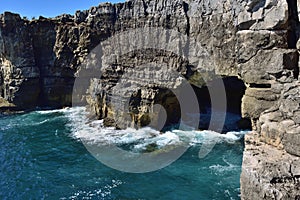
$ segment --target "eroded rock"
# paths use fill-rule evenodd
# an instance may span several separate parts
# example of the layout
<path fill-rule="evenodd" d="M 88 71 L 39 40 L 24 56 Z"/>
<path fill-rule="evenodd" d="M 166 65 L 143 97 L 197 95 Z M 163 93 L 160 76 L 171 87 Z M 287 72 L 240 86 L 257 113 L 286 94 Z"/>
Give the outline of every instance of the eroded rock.
<path fill-rule="evenodd" d="M 251 119 L 253 129 L 258 133 L 254 138 L 247 137 L 241 181 L 243 199 L 292 199 L 299 198 L 299 158 L 300 154 L 299 143 L 300 112 L 299 71 L 299 8 L 299 1 L 271 0 L 240 0 L 191 0 L 187 1 L 177 0 L 132 0 L 124 3 L 115 4 L 105 3 L 85 11 L 77 11 L 75 15 L 62 15 L 51 19 L 41 18 L 30 21 L 23 19 L 18 15 L 6 12 L 0 16 L 0 81 L 1 107 L 23 110 L 40 106 L 60 107 L 71 105 L 73 86 L 76 76 L 84 74 L 86 79 L 84 86 L 77 88 L 83 95 L 76 96 L 75 100 L 82 103 L 88 102 L 92 117 L 103 119 L 107 126 L 128 127 L 141 127 L 149 124 L 151 120 L 166 115 L 167 123 L 176 123 L 180 118 L 180 104 L 174 96 L 177 90 L 184 96 L 190 96 L 179 90 L 185 85 L 184 79 L 194 86 L 203 87 L 216 76 L 237 77 L 243 81 L 247 87 L 242 104 L 242 116 Z M 145 35 L 134 34 L 119 38 L 114 45 L 109 45 L 109 38 L 130 30 L 144 29 L 148 27 L 175 30 L 178 34 L 185 36 L 180 39 L 174 35 L 162 31 L 156 35 L 156 39 L 147 42 Z M 118 55 L 115 49 L 122 48 L 129 41 L 138 41 L 127 46 L 154 47 L 140 50 L 130 51 L 123 55 Z M 86 62 L 85 58 L 101 42 L 102 53 L 96 62 L 92 59 Z M 94 66 L 102 66 L 98 76 L 90 69 Z M 84 62 L 88 68 L 85 74 L 80 70 Z M 155 104 L 164 105 L 165 113 L 156 107 Z M 154 67 L 146 68 L 146 63 L 153 63 Z M 163 126 L 157 119 L 156 127 Z M 118 87 L 118 83 L 122 82 L 125 87 Z M 159 63 L 167 67 L 155 67 Z M 122 106 L 128 103 L 127 111 Z"/>

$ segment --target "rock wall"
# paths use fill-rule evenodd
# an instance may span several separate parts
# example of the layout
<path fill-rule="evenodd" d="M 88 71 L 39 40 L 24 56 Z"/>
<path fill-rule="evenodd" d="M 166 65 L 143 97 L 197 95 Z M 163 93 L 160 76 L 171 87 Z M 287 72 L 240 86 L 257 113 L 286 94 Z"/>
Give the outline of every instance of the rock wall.
<path fill-rule="evenodd" d="M 1 81 L 1 96 L 11 104 L 9 109 L 14 109 L 18 110 L 29 109 L 44 105 L 51 107 L 60 106 L 70 104 L 70 99 L 67 104 L 66 96 L 72 91 L 72 82 L 74 71 L 69 64 L 65 66 L 57 63 L 59 54 L 57 51 L 57 57 L 54 47 L 58 46 L 56 43 L 57 27 L 53 21 L 40 19 L 41 20 L 29 21 L 22 19 L 18 15 L 6 12 L 0 18 L 1 23 L 0 27 L 1 65 L 1 75 L 3 78 Z M 67 91 L 68 84 L 70 87 L 70 91 Z"/>
<path fill-rule="evenodd" d="M 39 107 L 57 108 L 72 105 L 72 94 L 75 75 L 80 64 L 91 50 L 102 40 L 106 39 L 110 34 L 114 32 L 113 24 L 115 14 L 108 13 L 102 15 L 98 14 L 97 24 L 92 16 L 98 11 L 96 7 L 88 11 L 82 12 L 78 11 L 75 16 L 67 15 L 62 15 L 55 18 L 47 19 L 42 17 L 30 21 L 25 18 L 21 19 L 19 15 L 8 12 L 0 15 L 0 76 L 1 110 L 21 110 L 32 109 Z M 83 16 L 85 16 L 85 21 L 81 22 Z M 105 8 L 106 4 L 101 7 Z"/>
<path fill-rule="evenodd" d="M 156 36 L 172 46 L 172 51 L 145 49 L 131 52 L 118 57 L 111 53 L 117 46 L 103 45 L 99 61 L 102 67 L 101 77 L 95 77 L 90 85 L 86 100 L 90 105 L 90 112 L 103 119 L 107 125 L 124 126 L 145 126 L 160 112 L 155 110 L 155 104 L 160 104 L 165 108 L 168 122 L 176 122 L 182 116 L 178 116 L 181 104 L 174 97 L 174 93 L 181 90 L 184 83 L 180 78 L 167 76 L 173 70 L 184 76 L 192 85 L 200 87 L 204 86 L 203 79 L 207 80 L 215 74 L 226 77 L 238 77 L 246 84 L 246 92 L 242 100 L 242 116 L 252 120 L 253 133 L 248 135 L 245 140 L 246 148 L 244 155 L 243 168 L 241 179 L 241 189 L 242 199 L 299 199 L 300 154 L 299 85 L 299 29 L 299 12 L 300 2 L 293 0 L 195 0 L 188 1 L 175 0 L 132 0 L 125 3 L 115 4 L 103 4 L 86 11 L 78 11 L 74 16 L 64 15 L 51 19 L 40 18 L 36 20 L 29 21 L 11 13 L 5 13 L 0 16 L 0 85 L 1 97 L 0 106 L 6 109 L 27 109 L 39 106 L 59 107 L 71 105 L 73 84 L 76 76 L 80 75 L 85 58 L 99 43 L 125 30 L 152 27 L 175 30 L 190 39 L 182 40 L 162 34 Z M 169 67 L 150 70 L 139 66 L 148 63 L 164 63 Z M 127 74 L 144 74 L 140 77 L 132 76 L 124 77 L 129 84 L 127 88 L 118 88 L 117 83 Z M 138 88 L 133 85 L 143 82 L 149 83 L 146 87 Z M 129 98 L 127 110 L 120 109 Z M 194 55 L 191 60 L 184 57 L 185 53 Z M 129 41 L 124 38 L 119 40 L 119 45 Z M 136 34 L 135 38 L 145 39 Z M 165 83 L 164 79 L 173 81 Z M 181 52 L 187 47 L 187 52 Z"/>

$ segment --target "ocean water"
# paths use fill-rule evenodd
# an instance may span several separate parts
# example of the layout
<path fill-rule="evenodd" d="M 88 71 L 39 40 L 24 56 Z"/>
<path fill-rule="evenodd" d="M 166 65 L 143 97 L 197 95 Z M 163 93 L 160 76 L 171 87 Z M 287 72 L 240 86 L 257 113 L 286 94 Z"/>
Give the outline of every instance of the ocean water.
<path fill-rule="evenodd" d="M 36 111 L 24 114 L 4 115 L 0 117 L 0 199 L 102 199 L 106 200 L 115 199 L 140 199 L 185 200 L 240 199 L 240 189 L 239 179 L 241 170 L 243 147 L 243 135 L 247 132 L 233 132 L 223 135 L 210 131 L 182 131 L 174 130 L 161 134 L 149 128 L 145 128 L 138 131 L 132 129 L 122 130 L 115 130 L 111 128 L 103 128 L 100 121 L 94 121 L 92 127 L 87 125 L 83 108 L 71 108 L 62 110 L 46 111 Z M 181 142 L 183 133 L 190 147 L 180 158 L 167 167 L 153 172 L 137 174 L 118 171 L 107 166 L 98 161 L 85 147 L 82 141 L 88 141 L 92 143 L 104 143 L 115 144 L 130 151 L 143 152 L 151 145 L 158 149 Z M 206 157 L 199 159 L 198 152 L 205 141 L 212 141 L 216 144 L 210 153 Z M 102 130 L 95 134 L 94 128 Z"/>

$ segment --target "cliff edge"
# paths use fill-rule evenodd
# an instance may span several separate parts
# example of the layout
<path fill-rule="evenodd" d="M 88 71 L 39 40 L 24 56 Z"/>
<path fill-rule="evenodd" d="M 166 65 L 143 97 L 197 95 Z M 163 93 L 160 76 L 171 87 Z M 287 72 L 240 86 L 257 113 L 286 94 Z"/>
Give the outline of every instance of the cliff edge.
<path fill-rule="evenodd" d="M 114 4 L 102 4 L 85 11 L 79 11 L 74 15 L 63 15 L 50 19 L 42 18 L 31 20 L 21 19 L 19 15 L 6 12 L 0 16 L 0 106 L 2 110 L 22 110 L 40 107 L 48 107 L 52 108 L 72 105 L 73 86 L 86 57 L 100 43 L 127 30 L 152 27 L 174 30 L 190 39 L 180 40 L 169 35 L 156 35 L 174 48 L 174 52 L 149 49 L 134 51 L 120 57 L 108 54 L 112 51 L 110 46 L 103 46 L 100 62 L 104 67 L 101 76 L 93 80 L 85 97 L 90 106 L 90 112 L 99 118 L 104 120 L 107 125 L 124 126 L 124 121 L 137 126 L 143 126 L 148 124 L 156 104 L 161 104 L 165 107 L 169 123 L 176 123 L 179 118 L 180 104 L 168 89 L 175 90 L 183 83 L 176 76 L 173 83 L 165 83 L 159 78 L 161 74 L 167 75 L 171 68 L 184 77 L 190 84 L 200 87 L 204 86 L 202 79 L 204 75 L 208 80 L 214 74 L 223 77 L 236 77 L 245 84 L 246 90 L 241 102 L 242 116 L 251 120 L 253 132 L 245 138 L 245 147 L 241 185 L 241 199 L 300 199 L 300 103 L 299 58 L 300 43 L 299 38 L 299 17 L 300 1 L 292 0 L 185 0 L 132 0 L 124 3 Z M 125 77 L 129 83 L 126 91 L 121 89 L 118 94 L 113 93 L 118 82 L 124 74 L 131 71 L 142 73 L 142 78 L 134 77 Z M 142 63 L 166 63 L 168 68 L 151 70 L 137 67 Z M 116 108 L 123 102 L 130 98 L 129 113 Z M 188 48 L 188 55 L 195 54 L 192 60 L 181 55 L 181 49 Z M 151 82 L 147 87 L 139 88 L 131 87 L 134 83 Z M 123 44 L 127 42 L 126 38 L 121 38 L 118 43 Z M 113 96 L 116 100 L 116 106 L 112 106 Z M 137 39 L 144 37 L 136 34 Z"/>

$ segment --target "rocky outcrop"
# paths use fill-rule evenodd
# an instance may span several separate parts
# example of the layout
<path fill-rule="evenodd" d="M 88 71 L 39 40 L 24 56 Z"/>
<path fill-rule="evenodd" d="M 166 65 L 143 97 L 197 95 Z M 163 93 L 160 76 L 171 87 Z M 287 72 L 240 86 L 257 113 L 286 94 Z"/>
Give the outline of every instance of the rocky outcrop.
<path fill-rule="evenodd" d="M 56 38 L 55 24 L 51 21 L 45 20 L 32 21 L 22 20 L 19 15 L 8 13 L 4 13 L 1 17 L 0 39 L 1 53 L 1 76 L 3 77 L 1 83 L 1 96 L 8 101 L 11 102 L 13 108 L 18 110 L 34 108 L 43 104 L 42 100 L 50 102 L 46 105 L 50 107 L 54 101 L 51 102 L 51 93 L 64 92 L 66 91 L 55 91 L 58 79 L 66 80 L 66 75 L 62 73 L 63 69 L 61 65 L 56 75 L 55 72 L 55 64 L 56 57 L 53 48 L 55 44 Z M 55 102 L 64 104 L 63 99 Z M 70 76 L 73 78 L 74 71 Z M 50 77 L 54 78 L 51 83 Z M 59 95 L 54 94 L 57 99 Z M 61 84 L 64 86 L 64 80 Z M 51 87 L 50 91 L 47 87 Z M 45 94 L 49 95 L 48 98 Z"/>
<path fill-rule="evenodd" d="M 244 154 L 243 169 L 241 177 L 242 191 L 243 199 L 299 199 L 300 181 L 299 171 L 300 161 L 299 157 L 290 154 L 265 143 L 259 140 L 260 136 L 256 134 L 246 135 L 246 146 Z"/>
<path fill-rule="evenodd" d="M 39 107 L 57 108 L 72 105 L 72 94 L 75 77 L 75 73 L 78 69 L 78 67 L 89 51 L 97 45 L 99 41 L 108 37 L 114 30 L 112 26 L 114 17 L 111 13 L 100 17 L 95 25 L 94 19 L 88 18 L 84 23 L 80 23 L 77 16 L 64 15 L 49 19 L 41 17 L 34 20 L 21 19 L 19 15 L 6 12 L 0 16 L 0 67 L 1 71 L 0 76 L 0 87 L 1 97 L 10 103 L 8 107 L 4 106 L 1 109 L 18 110 L 32 109 Z M 92 8 L 88 13 L 91 17 L 96 8 Z"/>
<path fill-rule="evenodd" d="M 21 108 L 26 105 L 33 106 L 37 104 L 37 98 L 39 94 L 40 90 L 39 83 L 39 70 L 36 65 L 31 37 L 29 36 L 30 31 L 23 21 L 21 19 L 19 15 L 9 13 L 5 13 L 1 18 L 2 23 L 0 35 L 1 69 L 1 96 L 16 106 L 20 106 Z"/>
<path fill-rule="evenodd" d="M 261 59 L 254 60 L 251 69 L 259 69 L 260 67 L 254 68 L 254 65 L 263 67 L 267 73 L 263 75 L 259 73 L 258 76 L 250 76 L 246 79 L 254 80 L 249 86 L 243 99 L 243 116 L 249 116 L 252 120 L 252 125 L 255 132 L 245 137 L 246 146 L 244 154 L 243 169 L 241 177 L 241 191 L 243 199 L 300 199 L 299 176 L 299 153 L 298 149 L 299 143 L 297 136 L 299 133 L 299 122 L 297 119 L 297 115 L 299 108 L 299 63 L 299 55 L 296 49 L 296 42 L 299 37 L 299 20 L 296 7 L 297 1 L 287 1 L 287 6 L 284 11 L 288 13 L 287 44 L 288 50 L 278 49 L 271 52 L 272 56 L 269 56 L 269 51 L 260 52 L 257 57 L 262 56 Z"/>
<path fill-rule="evenodd" d="M 104 119 L 105 124 L 119 127 L 151 125 L 161 129 L 164 125 L 157 116 L 166 116 L 166 124 L 176 123 L 185 113 L 180 112 L 185 105 L 193 102 L 182 103 L 177 95 L 186 100 L 185 80 L 192 85 L 195 91 L 201 93 L 196 87 L 205 88 L 212 84 L 214 75 L 225 77 L 237 77 L 245 84 L 246 90 L 241 103 L 243 117 L 251 119 L 253 131 L 245 140 L 246 144 L 241 181 L 242 199 L 299 199 L 299 166 L 298 159 L 300 155 L 299 140 L 300 128 L 299 112 L 299 41 L 299 2 L 295 0 L 189 0 L 132 0 L 125 3 L 115 4 L 102 4 L 89 10 L 76 12 L 74 16 L 64 15 L 51 19 L 41 18 L 37 20 L 27 21 L 14 14 L 4 13 L 0 18 L 0 76 L 1 106 L 5 108 L 24 109 L 40 106 L 58 107 L 71 105 L 73 85 L 81 74 L 86 87 L 75 88 L 81 91 L 89 104 L 91 112 L 98 118 Z M 125 43 L 127 47 L 139 47 L 119 54 L 118 49 L 123 48 Z M 73 100 L 82 101 L 82 95 L 73 95 Z M 92 68 L 102 66 L 98 74 L 94 74 Z M 133 34 L 127 30 L 133 30 L 139 30 Z M 198 95 L 198 100 L 205 95 Z M 91 84 L 88 80 L 93 77 Z M 161 111 L 164 106 L 165 113 Z"/>

